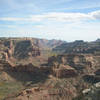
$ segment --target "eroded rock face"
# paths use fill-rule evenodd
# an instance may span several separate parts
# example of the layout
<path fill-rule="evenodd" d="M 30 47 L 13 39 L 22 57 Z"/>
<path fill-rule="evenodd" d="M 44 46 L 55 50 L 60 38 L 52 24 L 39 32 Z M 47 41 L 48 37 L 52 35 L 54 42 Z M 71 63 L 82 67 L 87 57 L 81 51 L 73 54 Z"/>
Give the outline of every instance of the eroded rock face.
<path fill-rule="evenodd" d="M 74 77 L 77 76 L 77 71 L 73 68 L 67 65 L 65 66 L 66 65 L 61 65 L 59 66 L 54 66 L 52 69 L 52 73 L 55 77 L 62 78 Z"/>
<path fill-rule="evenodd" d="M 32 56 L 30 57 L 40 56 L 40 52 L 38 47 L 38 43 L 37 45 L 33 44 L 30 40 L 22 40 L 24 41 L 20 41 L 15 44 L 14 53 L 14 57 L 19 59 L 23 59 L 27 57 Z"/>
<path fill-rule="evenodd" d="M 55 66 L 59 67 L 61 64 L 65 66 L 67 66 L 67 65 L 72 67 L 70 68 L 75 68 L 73 69 L 84 73 L 84 71 L 88 71 L 89 74 L 91 72 L 90 68 L 91 70 L 93 66 L 94 68 L 95 64 L 96 64 L 94 59 L 92 55 L 88 55 L 76 54 L 69 54 L 65 55 L 61 55 L 50 57 L 48 60 L 48 65 L 51 66 Z M 84 69 L 88 69 L 89 70 L 84 70 Z"/>
<path fill-rule="evenodd" d="M 53 56 L 48 59 L 48 65 L 51 66 L 53 75 L 60 78 L 61 77 L 73 77 L 79 75 L 77 74 L 81 74 L 92 73 L 95 65 L 96 64 L 94 59 L 92 55 L 74 54 L 66 54 L 68 55 L 63 55 Z"/>
<path fill-rule="evenodd" d="M 12 59 L 23 59 L 27 58 L 32 57 L 40 56 L 40 51 L 38 45 L 38 41 L 37 43 L 33 41 L 34 39 L 33 40 L 29 39 L 17 39 L 19 40 L 15 39 L 4 39 L 6 40 L 2 40 L 0 46 L 1 47 L 0 50 L 1 60 L 3 58 L 7 60 Z"/>
<path fill-rule="evenodd" d="M 48 61 L 49 62 L 51 62 L 48 64 L 54 64 L 52 63 L 58 62 L 60 64 L 64 64 L 68 65 L 66 64 L 73 66 L 71 67 L 75 67 L 75 65 L 78 66 L 76 65 L 83 63 L 81 64 L 85 64 L 83 65 L 87 64 L 90 66 L 92 66 L 91 62 L 92 63 L 91 61 L 90 64 L 91 65 L 89 65 L 89 61 L 87 60 L 85 56 L 80 54 L 81 55 L 75 54 L 68 54 L 66 55 L 59 55 L 55 57 L 55 56 L 49 58 Z"/>

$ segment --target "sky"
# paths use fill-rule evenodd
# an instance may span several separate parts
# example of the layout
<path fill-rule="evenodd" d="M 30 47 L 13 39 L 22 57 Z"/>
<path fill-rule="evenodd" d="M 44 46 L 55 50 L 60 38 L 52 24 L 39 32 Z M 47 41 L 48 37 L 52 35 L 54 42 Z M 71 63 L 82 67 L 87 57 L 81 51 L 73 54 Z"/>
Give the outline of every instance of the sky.
<path fill-rule="evenodd" d="M 95 40 L 98 38 L 100 38 L 100 0 L 0 0 L 0 37 L 32 37 L 50 39 L 56 39 L 68 41 L 80 40 L 91 41 Z"/>

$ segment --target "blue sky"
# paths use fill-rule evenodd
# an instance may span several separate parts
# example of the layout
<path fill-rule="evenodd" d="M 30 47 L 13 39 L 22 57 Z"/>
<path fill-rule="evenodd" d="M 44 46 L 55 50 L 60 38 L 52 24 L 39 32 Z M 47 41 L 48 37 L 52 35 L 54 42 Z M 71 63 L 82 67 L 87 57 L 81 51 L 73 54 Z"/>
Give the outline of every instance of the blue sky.
<path fill-rule="evenodd" d="M 100 0 L 0 0 L 0 37 L 33 37 L 51 39 L 59 39 L 68 41 L 81 40 L 90 41 L 100 38 Z"/>

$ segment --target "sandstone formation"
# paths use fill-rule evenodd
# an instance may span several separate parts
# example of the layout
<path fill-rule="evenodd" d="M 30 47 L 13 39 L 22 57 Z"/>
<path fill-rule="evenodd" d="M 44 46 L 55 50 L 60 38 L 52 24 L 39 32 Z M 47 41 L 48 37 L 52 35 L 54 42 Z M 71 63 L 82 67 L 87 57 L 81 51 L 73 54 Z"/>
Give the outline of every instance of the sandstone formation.
<path fill-rule="evenodd" d="M 77 71 L 73 68 L 67 65 L 65 66 L 66 65 L 61 65 L 59 66 L 54 66 L 52 69 L 52 73 L 55 77 L 62 78 L 73 77 L 77 76 Z"/>
<path fill-rule="evenodd" d="M 31 57 L 40 56 L 40 52 L 39 49 L 38 44 L 36 45 L 30 40 L 23 40 L 21 41 L 20 41 L 15 44 L 14 53 L 14 57 L 19 59 L 23 59 L 27 57 Z"/>
<path fill-rule="evenodd" d="M 68 54 L 66 55 L 61 55 L 50 57 L 48 60 L 48 65 L 51 66 L 57 66 L 59 68 L 60 65 L 68 66 L 72 66 L 70 67 L 73 68 L 73 69 L 78 71 L 78 73 L 86 73 L 86 72 L 88 73 L 92 73 L 92 70 L 96 68 L 94 67 L 96 63 L 97 64 L 93 56 L 94 55 L 90 55 L 76 54 Z"/>
<path fill-rule="evenodd" d="M 29 57 L 33 57 L 40 56 L 40 51 L 38 45 L 39 44 L 34 43 L 32 40 L 28 39 L 29 40 L 21 39 L 23 40 L 19 39 L 20 40 L 14 39 L 7 39 L 9 40 L 5 39 L 7 40 L 2 40 L 1 44 L 2 46 L 1 50 L 0 51 L 2 56 L 5 56 L 1 58 L 5 58 L 6 60 L 13 59 L 24 59 Z"/>

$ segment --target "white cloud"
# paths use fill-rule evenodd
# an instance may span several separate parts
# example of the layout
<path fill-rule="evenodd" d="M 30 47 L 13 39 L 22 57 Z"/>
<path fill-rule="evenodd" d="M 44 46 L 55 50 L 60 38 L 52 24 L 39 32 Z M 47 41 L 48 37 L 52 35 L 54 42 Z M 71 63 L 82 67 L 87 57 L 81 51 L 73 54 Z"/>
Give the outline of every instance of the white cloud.
<path fill-rule="evenodd" d="M 92 11 L 91 16 L 96 19 L 100 19 L 100 10 L 98 11 L 93 12 Z"/>
<path fill-rule="evenodd" d="M 35 15 L 31 16 L 33 20 L 34 19 L 35 21 L 36 17 L 39 21 L 44 20 L 50 20 L 51 22 L 51 20 L 55 21 L 53 20 L 58 21 L 69 21 L 67 22 L 72 21 L 76 21 L 80 20 L 78 21 L 85 20 L 89 20 L 100 19 L 100 10 L 98 11 L 97 11 L 85 14 L 86 13 L 63 13 L 65 12 L 61 13 L 63 12 L 59 13 L 56 12 L 50 13 L 39 15 Z"/>
<path fill-rule="evenodd" d="M 85 14 L 87 13 L 64 13 L 66 12 L 61 13 L 63 12 L 59 13 L 55 12 L 42 14 L 40 15 L 33 15 L 27 18 L 8 18 L 10 17 L 6 18 L 0 18 L 0 20 L 7 21 L 31 21 L 35 22 L 33 21 L 40 22 L 44 20 L 50 21 L 54 21 L 69 22 L 77 21 L 88 20 L 94 20 L 98 19 L 96 20 L 100 19 L 100 10 L 98 11 L 97 11 L 89 13 Z"/>
<path fill-rule="evenodd" d="M 43 20 L 48 20 L 53 21 L 51 20 L 56 21 L 74 21 L 78 20 L 89 19 L 90 16 L 88 14 L 78 13 L 47 13 L 49 14 L 45 14 L 38 16 L 32 16 L 33 19 L 37 17 L 38 19 Z"/>

